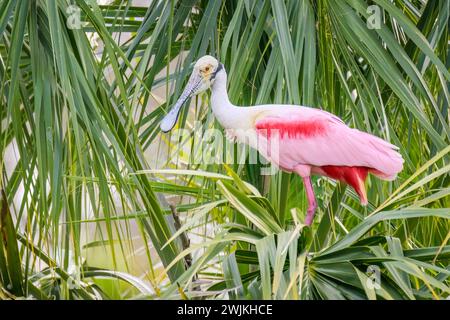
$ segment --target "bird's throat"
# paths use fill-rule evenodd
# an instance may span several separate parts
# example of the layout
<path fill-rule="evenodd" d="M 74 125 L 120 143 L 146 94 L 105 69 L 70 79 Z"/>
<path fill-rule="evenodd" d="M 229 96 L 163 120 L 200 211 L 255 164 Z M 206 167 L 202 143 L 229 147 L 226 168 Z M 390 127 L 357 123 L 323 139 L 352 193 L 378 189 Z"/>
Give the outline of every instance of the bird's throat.
<path fill-rule="evenodd" d="M 229 99 L 227 91 L 226 82 L 226 75 L 224 71 L 221 71 L 217 76 L 214 83 L 211 88 L 212 93 L 211 98 L 211 102 L 212 110 L 216 118 L 222 126 L 226 129 L 233 127 L 233 120 L 236 120 L 235 115 L 236 117 L 235 110 L 237 107 L 232 104 Z"/>

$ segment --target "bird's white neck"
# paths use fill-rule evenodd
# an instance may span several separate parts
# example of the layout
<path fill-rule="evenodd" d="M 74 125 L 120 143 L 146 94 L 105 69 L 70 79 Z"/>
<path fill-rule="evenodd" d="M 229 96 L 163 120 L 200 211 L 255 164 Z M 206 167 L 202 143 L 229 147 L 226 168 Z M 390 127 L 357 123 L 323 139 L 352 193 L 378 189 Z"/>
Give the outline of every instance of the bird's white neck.
<path fill-rule="evenodd" d="M 232 125 L 236 119 L 236 110 L 238 107 L 234 106 L 230 101 L 228 97 L 227 88 L 227 75 L 224 69 L 223 69 L 217 73 L 215 80 L 211 87 L 212 94 L 211 99 L 212 110 L 216 118 L 222 126 L 226 129 L 235 127 Z"/>

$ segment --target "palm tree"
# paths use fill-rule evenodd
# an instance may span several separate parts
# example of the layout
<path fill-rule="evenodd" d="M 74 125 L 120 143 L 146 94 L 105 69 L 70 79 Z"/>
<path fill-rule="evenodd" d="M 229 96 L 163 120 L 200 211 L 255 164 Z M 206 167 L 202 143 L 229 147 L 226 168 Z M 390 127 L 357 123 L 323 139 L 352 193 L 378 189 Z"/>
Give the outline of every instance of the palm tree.
<path fill-rule="evenodd" d="M 1 141 L 0 298 L 72 299 L 181 298 L 199 297 L 265 299 L 442 299 L 450 295 L 449 150 L 449 1 L 256 0 L 208 1 L 189 0 L 151 1 L 140 7 L 127 0 L 101 5 L 92 0 L 9 0 L 0 2 L 0 135 Z M 179 128 L 188 130 L 183 136 L 161 134 L 158 126 L 169 105 L 177 98 L 195 60 L 206 53 L 217 56 L 228 68 L 230 99 L 236 104 L 291 103 L 320 107 L 341 117 L 348 125 L 375 134 L 399 146 L 406 165 L 396 182 L 369 181 L 368 207 L 360 207 L 356 193 L 327 179 L 315 179 L 316 190 L 320 191 L 318 217 L 311 229 L 301 225 L 307 203 L 298 177 L 282 173 L 261 176 L 265 163 L 222 164 L 210 161 L 215 152 L 206 153 L 201 163 L 193 161 L 196 145 L 208 142 L 195 140 L 195 133 L 219 127 L 209 112 L 207 94 L 182 112 Z M 220 153 L 230 154 L 240 147 L 228 144 Z"/>

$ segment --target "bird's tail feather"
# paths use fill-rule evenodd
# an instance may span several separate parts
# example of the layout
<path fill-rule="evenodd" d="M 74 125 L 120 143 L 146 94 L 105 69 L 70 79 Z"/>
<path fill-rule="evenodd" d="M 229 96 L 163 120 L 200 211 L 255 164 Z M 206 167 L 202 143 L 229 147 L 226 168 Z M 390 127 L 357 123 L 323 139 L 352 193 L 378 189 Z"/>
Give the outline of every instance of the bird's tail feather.
<path fill-rule="evenodd" d="M 398 173 L 403 169 L 403 165 L 404 161 L 401 155 L 397 150 L 400 148 L 382 139 L 367 133 L 363 133 L 365 137 L 365 142 L 369 144 L 372 148 L 376 150 L 377 152 L 373 154 L 370 160 L 372 169 L 368 171 L 381 179 L 390 181 L 395 179 Z"/>

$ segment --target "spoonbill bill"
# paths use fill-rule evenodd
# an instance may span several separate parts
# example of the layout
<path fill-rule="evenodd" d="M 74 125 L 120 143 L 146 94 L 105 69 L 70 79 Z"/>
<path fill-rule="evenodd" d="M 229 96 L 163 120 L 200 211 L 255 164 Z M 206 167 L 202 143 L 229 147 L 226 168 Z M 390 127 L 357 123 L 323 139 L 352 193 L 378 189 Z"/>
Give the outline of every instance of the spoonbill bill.
<path fill-rule="evenodd" d="M 187 85 L 179 98 L 160 124 L 162 132 L 169 132 L 175 125 L 182 106 L 191 97 L 211 88 L 212 93 L 211 98 L 212 111 L 230 139 L 247 144 L 256 149 L 266 158 L 284 171 L 297 173 L 303 180 L 308 203 L 305 225 L 311 225 L 317 206 L 316 200 L 311 180 L 311 175 L 319 175 L 344 182 L 352 187 L 359 196 L 362 206 L 367 204 L 365 181 L 369 173 L 383 180 L 393 180 L 403 167 L 403 160 L 397 147 L 376 136 L 348 127 L 340 118 L 326 111 L 303 106 L 275 104 L 244 107 L 233 105 L 228 98 L 227 89 L 227 75 L 223 64 L 213 57 L 206 54 L 196 62 Z M 272 154 L 269 146 L 273 138 L 277 138 L 277 155 Z"/>

